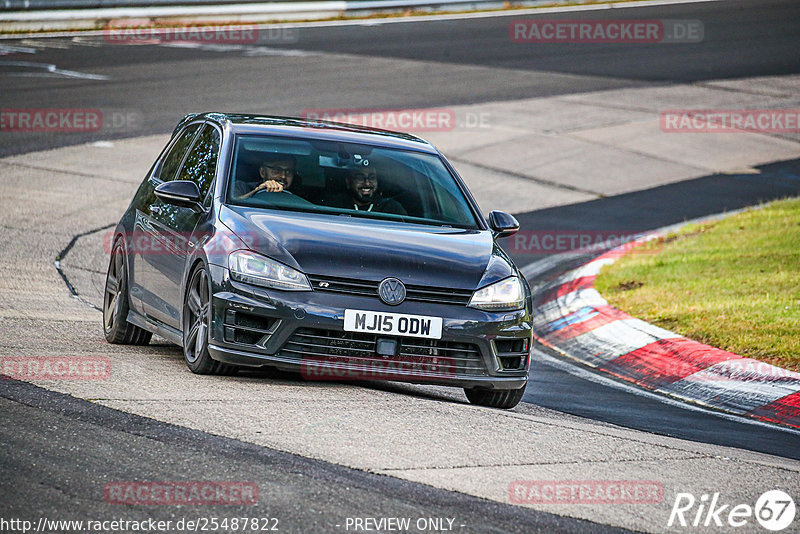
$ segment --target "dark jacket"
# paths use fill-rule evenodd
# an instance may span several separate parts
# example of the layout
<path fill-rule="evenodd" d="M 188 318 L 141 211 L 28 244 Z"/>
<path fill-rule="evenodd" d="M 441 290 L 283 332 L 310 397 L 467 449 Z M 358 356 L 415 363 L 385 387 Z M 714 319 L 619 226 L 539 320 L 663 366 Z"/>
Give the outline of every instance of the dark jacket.
<path fill-rule="evenodd" d="M 355 203 L 350 195 L 345 193 L 333 197 L 327 204 L 331 206 L 344 209 L 360 210 L 403 215 L 407 215 L 407 212 L 400 203 L 393 199 L 389 198 L 378 197 L 372 204 L 364 207 L 359 206 Z"/>

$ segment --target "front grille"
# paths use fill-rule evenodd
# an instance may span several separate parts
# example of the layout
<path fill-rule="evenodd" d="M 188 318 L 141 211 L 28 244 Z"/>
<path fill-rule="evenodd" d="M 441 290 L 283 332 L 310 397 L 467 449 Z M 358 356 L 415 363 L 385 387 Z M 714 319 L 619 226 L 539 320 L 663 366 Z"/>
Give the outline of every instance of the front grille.
<path fill-rule="evenodd" d="M 263 346 L 275 330 L 278 325 L 278 320 L 274 318 L 269 318 L 243 312 L 238 310 L 229 309 L 225 311 L 224 328 L 224 338 L 226 342 L 241 344 Z"/>
<path fill-rule="evenodd" d="M 377 298 L 379 282 L 322 276 L 309 275 L 309 280 L 314 290 L 332 292 L 344 294 L 368 296 Z M 447 304 L 453 304 L 465 306 L 469 303 L 473 293 L 471 290 L 454 289 L 412 285 L 406 285 L 406 300 L 430 303 Z"/>
<path fill-rule="evenodd" d="M 496 339 L 495 343 L 499 353 L 518 352 L 527 352 L 527 339 L 523 338 L 519 338 L 517 339 Z"/>
<path fill-rule="evenodd" d="M 496 339 L 494 343 L 498 354 L 498 358 L 500 365 L 500 370 L 505 370 L 507 371 L 524 369 L 527 359 L 529 351 L 529 340 L 526 338 L 517 338 L 513 339 Z"/>
<path fill-rule="evenodd" d="M 393 364 L 401 364 L 402 368 L 417 375 L 478 376 L 485 375 L 486 371 L 479 349 L 475 344 L 419 338 L 386 337 L 373 334 L 345 332 L 310 328 L 302 328 L 295 331 L 281 349 L 279 355 L 305 362 L 324 364 L 330 363 L 360 366 L 367 368 L 388 368 Z M 393 356 L 380 356 L 377 351 L 377 344 L 379 339 L 383 340 L 390 339 L 397 343 L 397 353 Z"/>

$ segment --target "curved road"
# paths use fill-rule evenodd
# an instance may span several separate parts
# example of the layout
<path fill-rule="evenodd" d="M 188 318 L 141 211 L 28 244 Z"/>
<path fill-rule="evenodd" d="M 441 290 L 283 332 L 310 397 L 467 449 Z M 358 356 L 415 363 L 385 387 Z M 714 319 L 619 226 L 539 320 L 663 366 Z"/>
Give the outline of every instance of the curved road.
<path fill-rule="evenodd" d="M 508 41 L 509 16 L 443 21 L 304 26 L 297 29 L 297 41 L 232 47 L 124 46 L 105 44 L 102 37 L 0 40 L 0 86 L 4 108 L 96 108 L 120 120 L 92 133 L 1 132 L 0 156 L 103 140 L 167 133 L 182 112 L 217 109 L 296 115 L 307 109 L 442 107 L 686 84 L 698 87 L 724 79 L 799 74 L 800 4 L 788 1 L 728 1 L 613 10 L 614 18 L 702 20 L 706 36 L 700 44 L 640 45 L 522 45 Z M 562 517 L 563 510 L 534 511 L 446 491 L 452 489 L 493 500 L 488 494 L 429 477 L 439 462 L 458 472 L 458 458 L 438 459 L 422 470 L 395 478 L 405 463 L 379 468 L 367 461 L 356 470 L 315 460 L 315 450 L 282 452 L 281 439 L 217 437 L 213 425 L 204 423 L 203 409 L 228 410 L 224 395 L 196 410 L 179 397 L 159 415 L 123 402 L 126 392 L 82 395 L 99 402 L 90 404 L 6 379 L 0 385 L 5 422 L 1 436 L 3 472 L 29 465 L 6 483 L 15 496 L 4 500 L 1 516 L 63 517 L 101 515 L 109 509 L 97 498 L 102 486 L 80 474 L 87 469 L 103 473 L 104 480 L 255 479 L 288 531 L 331 530 L 348 516 L 420 516 L 457 517 L 467 531 L 604 531 L 605 526 Z M 775 465 L 797 477 L 797 466 L 780 458 L 800 460 L 799 434 L 664 402 L 653 396 L 644 396 L 550 354 L 537 351 L 531 383 L 518 416 L 564 429 L 546 444 L 606 431 L 619 438 L 607 423 L 633 430 L 624 439 L 647 444 L 627 461 L 648 459 L 650 450 L 674 443 L 648 433 L 697 442 L 696 458 L 726 457 L 731 446 L 777 457 L 745 454 L 736 462 Z M 517 209 L 523 228 L 648 229 L 800 192 L 800 167 L 796 161 L 762 167 L 758 181 L 745 174 L 713 175 L 668 184 L 646 183 L 624 194 L 547 203 L 549 207 L 527 212 Z M 6 160 L 4 258 L 0 267 L 10 278 L 32 254 L 19 244 L 36 241 L 51 261 L 75 235 L 114 221 L 136 183 L 121 171 L 142 156 L 105 157 L 102 172 L 95 161 L 84 165 L 86 181 L 109 186 L 108 194 L 93 189 L 96 212 L 86 215 L 81 204 L 59 204 L 68 194 L 48 196 L 40 208 L 59 229 L 40 232 L 49 223 L 25 207 L 26 189 L 47 191 L 50 180 L 58 192 L 61 175 L 44 155 L 39 162 Z M 97 320 L 90 309 L 66 312 L 77 321 L 71 326 L 44 318 L 48 299 L 72 309 L 53 285 L 33 304 L 27 320 L 19 286 L 6 293 L 0 349 L 5 356 L 57 348 L 76 353 L 107 350 L 97 338 Z M 366 390 L 365 396 L 393 392 L 381 406 L 398 396 L 411 409 L 462 418 L 459 402 L 439 407 L 439 400 L 458 398 L 454 394 L 389 383 Z M 184 372 L 173 347 L 151 346 L 146 368 L 186 382 L 190 398 L 195 388 L 206 388 Z M 71 270 L 72 281 L 89 289 L 95 258 L 78 245 L 68 258 L 84 268 Z M 636 515 L 620 520 L 612 510 L 593 516 L 597 522 L 659 532 L 664 525 L 637 523 Z M 314 390 L 290 377 L 272 377 L 282 394 L 300 398 Z M 235 383 L 221 381 L 222 392 L 235 396 L 264 377 L 256 374 Z M 176 518 L 186 510 L 137 508 L 131 516 Z M 330 414 L 314 423 L 334 437 L 343 423 Z M 81 180 L 82 161 L 68 161 L 63 183 Z M 331 390 L 330 403 L 343 403 L 358 390 Z M 604 11 L 571 13 L 561 18 L 613 18 Z M 59 70 L 109 78 L 104 80 L 64 76 Z M 53 267 L 40 261 L 23 267 L 33 273 Z M 186 421 L 179 426 L 123 412 L 144 413 L 164 421 Z M 140 372 L 134 359 L 122 369 L 133 377 Z M 204 513 L 228 514 L 230 509 L 204 509 Z M 121 351 L 121 356 L 141 356 L 142 351 Z M 59 341 L 41 342 L 53 331 Z M 581 461 L 597 461 L 589 450 Z"/>

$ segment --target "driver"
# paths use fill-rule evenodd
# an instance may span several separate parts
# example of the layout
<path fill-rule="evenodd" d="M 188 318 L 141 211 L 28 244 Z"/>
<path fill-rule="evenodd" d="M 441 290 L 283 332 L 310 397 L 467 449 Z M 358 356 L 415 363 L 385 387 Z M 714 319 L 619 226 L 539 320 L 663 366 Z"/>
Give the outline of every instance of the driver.
<path fill-rule="evenodd" d="M 274 158 L 263 161 L 259 169 L 259 176 L 262 181 L 254 188 L 250 189 L 251 185 L 246 182 L 239 181 L 234 189 L 234 197 L 240 199 L 245 199 L 262 190 L 269 192 L 280 192 L 284 191 L 289 192 L 295 177 L 296 160 L 293 155 L 279 155 Z"/>

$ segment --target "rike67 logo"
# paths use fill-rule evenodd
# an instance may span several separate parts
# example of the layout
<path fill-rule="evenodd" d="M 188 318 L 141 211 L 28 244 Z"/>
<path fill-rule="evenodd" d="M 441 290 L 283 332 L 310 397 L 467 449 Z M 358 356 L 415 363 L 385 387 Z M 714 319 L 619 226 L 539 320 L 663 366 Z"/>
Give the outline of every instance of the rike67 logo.
<path fill-rule="evenodd" d="M 770 531 L 781 531 L 792 525 L 796 514 L 796 506 L 792 497 L 782 490 L 771 490 L 762 494 L 756 501 L 754 506 L 744 503 L 737 504 L 725 503 L 720 497 L 720 493 L 702 494 L 698 500 L 692 493 L 677 493 L 667 524 L 668 527 L 731 527 L 735 528 L 746 527 L 744 531 L 752 532 L 754 528 L 753 519 L 762 527 Z"/>

